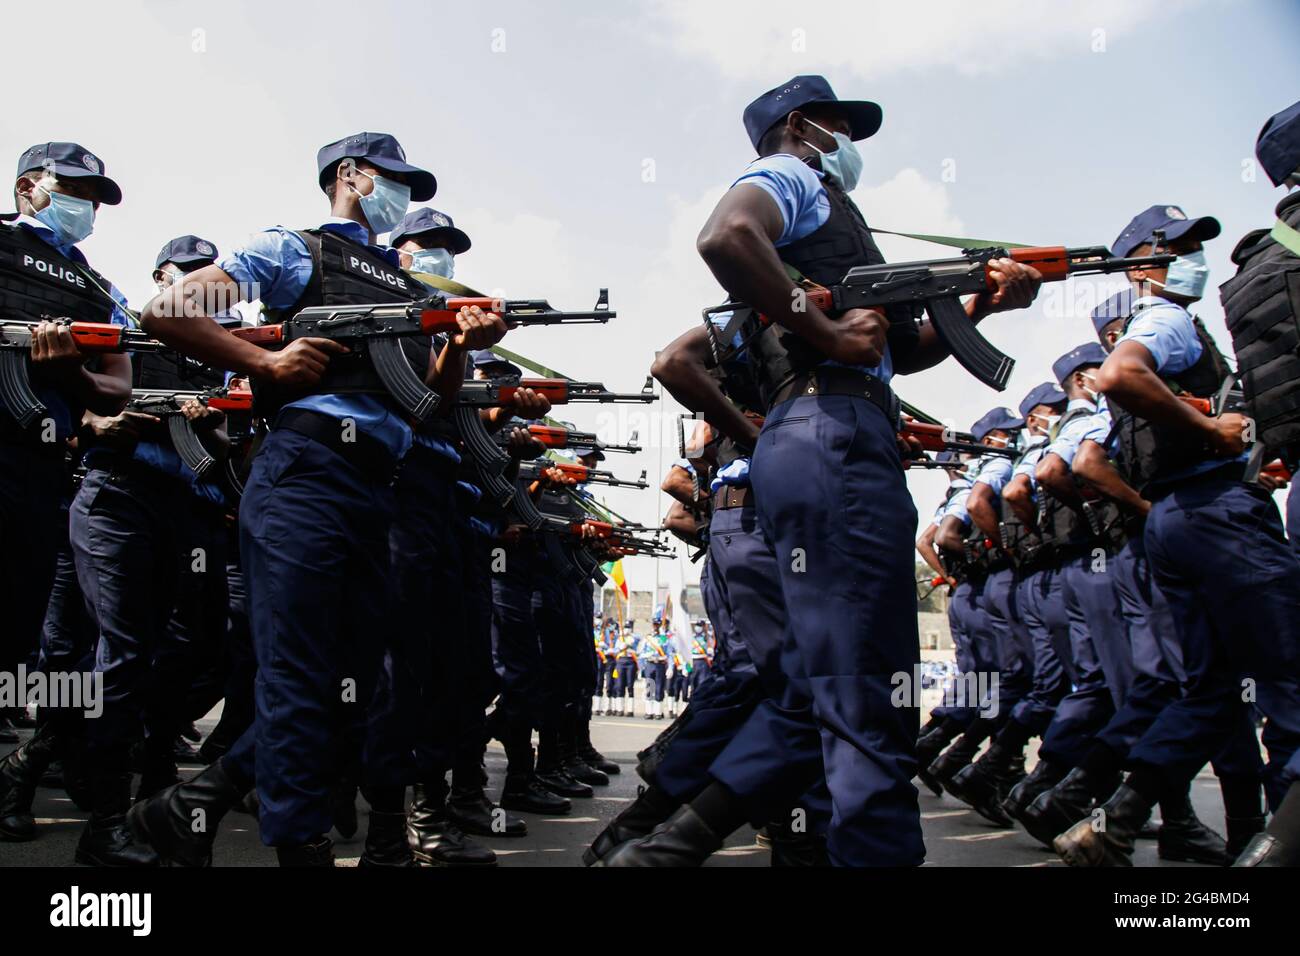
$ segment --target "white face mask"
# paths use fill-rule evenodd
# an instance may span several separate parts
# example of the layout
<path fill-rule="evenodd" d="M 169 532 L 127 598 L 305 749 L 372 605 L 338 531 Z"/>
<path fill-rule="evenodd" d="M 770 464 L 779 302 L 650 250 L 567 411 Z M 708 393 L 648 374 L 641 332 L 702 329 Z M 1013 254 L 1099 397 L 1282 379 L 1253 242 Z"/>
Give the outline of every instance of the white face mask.
<path fill-rule="evenodd" d="M 838 147 L 831 151 L 824 151 L 805 140 L 804 144 L 819 152 L 823 172 L 838 182 L 845 192 L 851 192 L 859 182 L 864 163 L 863 159 L 856 145 L 846 134 L 839 132 L 832 133 L 807 119 L 810 125 L 834 139 Z"/>
<path fill-rule="evenodd" d="M 441 276 L 450 280 L 454 274 L 454 256 L 449 250 L 442 248 L 417 250 L 409 254 L 411 258 L 410 272 Z"/>
<path fill-rule="evenodd" d="M 1083 385 L 1083 390 L 1094 404 L 1098 404 L 1100 397 L 1100 392 Z M 1096 380 L 1095 375 L 1084 373 L 1080 373 L 1082 378 L 1095 384 Z"/>

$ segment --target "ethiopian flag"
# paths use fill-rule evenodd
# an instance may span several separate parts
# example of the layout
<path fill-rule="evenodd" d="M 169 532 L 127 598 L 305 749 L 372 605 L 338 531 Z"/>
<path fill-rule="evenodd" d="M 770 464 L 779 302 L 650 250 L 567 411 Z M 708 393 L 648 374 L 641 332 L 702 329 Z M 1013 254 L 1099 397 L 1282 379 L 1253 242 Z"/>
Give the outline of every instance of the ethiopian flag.
<path fill-rule="evenodd" d="M 613 582 L 623 596 L 624 600 L 628 599 L 628 589 L 625 578 L 621 558 L 619 561 L 605 564 L 603 569 L 611 578 Z"/>

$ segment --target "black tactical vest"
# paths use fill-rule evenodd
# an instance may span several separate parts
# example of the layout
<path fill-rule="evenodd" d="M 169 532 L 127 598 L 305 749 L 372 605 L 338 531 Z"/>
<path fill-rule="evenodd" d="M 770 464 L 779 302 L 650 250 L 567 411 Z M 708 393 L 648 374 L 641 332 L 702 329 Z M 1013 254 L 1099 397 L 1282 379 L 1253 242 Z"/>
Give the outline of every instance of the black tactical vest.
<path fill-rule="evenodd" d="M 109 323 L 116 304 L 108 294 L 109 282 L 92 269 L 64 256 L 21 225 L 0 221 L 0 311 L 6 319 L 33 322 L 46 318 L 67 318 L 77 321 Z"/>
<path fill-rule="evenodd" d="M 1246 235 L 1237 246 L 1232 257 L 1238 268 L 1237 274 L 1219 287 L 1226 321 L 1232 339 L 1248 413 L 1256 423 L 1256 437 L 1271 450 L 1284 452 L 1292 461 L 1300 451 L 1300 257 L 1270 236 L 1268 230 L 1257 230 Z M 1285 198 L 1275 209 L 1279 220 L 1294 229 L 1300 227 L 1300 192 Z"/>
<path fill-rule="evenodd" d="M 341 306 L 416 301 L 426 298 L 431 294 L 428 288 L 364 245 L 356 243 L 331 230 L 313 229 L 298 232 L 312 257 L 313 271 L 306 287 L 294 306 L 280 312 L 268 312 L 268 321 L 275 322 L 290 317 L 302 309 L 315 306 Z M 285 404 L 309 394 L 345 393 L 387 395 L 385 387 L 366 355 L 353 352 L 331 356 L 325 375 L 313 390 L 290 395 L 264 381 L 254 381 L 255 398 L 261 414 L 269 419 Z M 420 335 L 402 344 L 417 373 L 423 378 L 428 366 L 429 340 Z"/>
<path fill-rule="evenodd" d="M 830 206 L 828 220 L 814 232 L 779 249 L 782 261 L 798 270 L 805 277 L 823 286 L 833 286 L 841 281 L 849 269 L 858 266 L 882 264 L 884 260 L 860 211 L 833 179 L 824 176 L 823 180 Z M 825 356 L 796 334 L 774 324 L 751 342 L 750 351 L 755 364 L 757 384 L 767 407 L 777 391 L 796 377 L 807 373 L 826 360 Z M 886 314 L 890 323 L 887 340 L 895 366 L 912 353 L 920 339 L 914 306 L 889 307 Z"/>
<path fill-rule="evenodd" d="M 208 367 L 197 361 L 171 352 L 149 352 L 132 354 L 133 388 L 163 391 L 196 391 L 219 387 L 224 384 L 224 374 Z"/>
<path fill-rule="evenodd" d="M 116 304 L 108 293 L 111 283 L 91 268 L 64 256 L 25 227 L 8 221 L 14 214 L 0 217 L 0 316 L 11 321 L 36 322 L 46 318 L 68 319 L 85 322 L 106 323 L 111 321 Z M 17 424 L 0 403 L 1 427 L 6 434 L 16 433 Z M 65 395 L 62 400 L 68 405 L 74 428 L 83 411 Z M 99 359 L 93 358 L 87 364 L 92 368 L 97 367 Z"/>
<path fill-rule="evenodd" d="M 1122 477 L 1140 493 L 1161 479 L 1197 464 L 1211 457 L 1206 447 L 1182 433 L 1137 417 L 1118 408 L 1112 408 L 1118 445 L 1117 465 Z M 1195 329 L 1202 348 L 1201 355 L 1192 367 L 1174 376 L 1164 376 L 1164 380 L 1175 394 L 1183 393 L 1202 398 L 1213 398 L 1231 373 L 1229 365 L 1199 318 L 1194 318 Z M 1141 310 L 1139 309 L 1125 324 L 1126 330 Z"/>
<path fill-rule="evenodd" d="M 1048 489 L 1039 485 L 1040 498 L 1038 517 L 1038 531 L 1044 542 L 1059 550 L 1078 545 L 1087 541 L 1089 537 L 1086 521 L 1082 514 L 1069 504 L 1053 496 Z M 1076 420 L 1095 414 L 1095 410 L 1084 408 L 1068 409 L 1056 425 L 1054 437 L 1062 432 L 1067 425 Z"/>

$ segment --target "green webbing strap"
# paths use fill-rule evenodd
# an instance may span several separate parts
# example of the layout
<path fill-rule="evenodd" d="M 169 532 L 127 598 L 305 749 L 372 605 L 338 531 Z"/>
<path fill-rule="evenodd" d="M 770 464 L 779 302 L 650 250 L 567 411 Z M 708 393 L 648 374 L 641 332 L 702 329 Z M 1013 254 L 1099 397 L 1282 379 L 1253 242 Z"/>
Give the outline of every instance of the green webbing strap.
<path fill-rule="evenodd" d="M 886 230 L 874 227 L 869 227 L 871 232 L 897 236 L 962 249 L 974 249 L 991 247 L 1008 248 L 1028 248 L 1029 244 L 1007 242 L 929 234 L 919 234 Z"/>
<path fill-rule="evenodd" d="M 484 297 L 484 294 L 470 287 L 436 275 L 423 273 L 409 273 L 421 282 L 439 290 L 453 295 L 471 297 Z M 507 360 L 547 378 L 562 378 L 566 379 L 570 377 L 497 345 L 492 347 L 492 351 Z"/>
<path fill-rule="evenodd" d="M 1268 235 L 1296 256 L 1300 256 L 1300 232 L 1279 218 Z"/>

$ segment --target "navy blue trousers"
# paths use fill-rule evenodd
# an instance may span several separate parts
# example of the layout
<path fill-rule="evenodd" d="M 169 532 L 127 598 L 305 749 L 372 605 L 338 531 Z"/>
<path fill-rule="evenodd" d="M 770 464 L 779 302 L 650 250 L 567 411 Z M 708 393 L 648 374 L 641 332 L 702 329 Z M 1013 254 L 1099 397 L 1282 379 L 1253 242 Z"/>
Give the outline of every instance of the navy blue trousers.
<path fill-rule="evenodd" d="M 1069 671 L 1072 667 L 1069 657 L 1069 626 L 1059 568 L 1046 568 L 1019 577 L 1016 588 L 1016 604 L 1032 642 L 1032 680 L 1030 689 L 1013 707 L 1010 718 L 1028 728 L 1036 735 L 1041 735 L 1049 725 L 1060 702 L 1070 690 Z"/>
<path fill-rule="evenodd" d="M 754 453 L 751 477 L 757 498 L 756 515 L 772 550 L 787 619 L 782 644 L 782 669 L 788 680 L 781 701 L 764 701 L 710 768 L 710 773 L 744 801 L 754 820 L 766 820 L 789 809 L 824 771 L 834 805 L 828 834 L 828 855 L 838 865 L 920 865 L 924 854 L 914 777 L 918 712 L 916 699 L 894 700 L 898 679 L 910 680 L 919 664 L 913 543 L 917 515 L 906 487 L 892 426 L 879 407 L 847 396 L 804 396 L 779 405 L 767 417 Z"/>
<path fill-rule="evenodd" d="M 42 623 L 55 573 L 57 552 L 63 539 L 67 513 L 60 507 L 65 484 L 63 456 L 0 440 L 0 542 L 0 607 L 4 608 L 4 620 L 0 627 L 0 671 L 14 673 L 18 664 L 34 662 L 41 639 Z"/>
<path fill-rule="evenodd" d="M 1288 786 L 1300 776 L 1300 593 L 1300 563 L 1285 537 L 1277 508 L 1267 491 L 1237 481 L 1211 477 L 1184 483 L 1155 502 L 1146 523 L 1145 543 L 1157 585 L 1168 600 L 1180 640 L 1187 693 L 1164 709 L 1129 752 L 1132 766 L 1154 768 L 1173 780 L 1190 779 L 1205 762 L 1221 751 L 1239 729 L 1242 701 L 1253 701 L 1266 718 L 1262 739 L 1269 756 L 1264 787 L 1275 810 Z"/>
<path fill-rule="evenodd" d="M 983 590 L 984 608 L 988 624 L 993 636 L 997 663 L 998 679 L 996 690 L 990 689 L 990 699 L 983 702 L 984 715 L 1001 725 L 1009 718 L 1014 710 L 1029 694 L 1033 685 L 1033 642 L 1017 600 L 1017 584 L 1014 569 L 1007 567 L 989 574 Z"/>
<path fill-rule="evenodd" d="M 251 470 L 240 508 L 240 548 L 247 589 L 247 606 L 257 660 L 256 720 L 222 761 L 239 785 L 256 783 L 260 805 L 259 825 L 264 844 L 293 847 L 315 839 L 332 828 L 329 789 L 344 769 L 360 764 L 367 713 L 381 667 L 386 636 L 389 632 L 389 533 L 395 507 L 391 484 L 364 475 L 329 448 L 297 432 L 276 428 L 267 435 Z"/>

